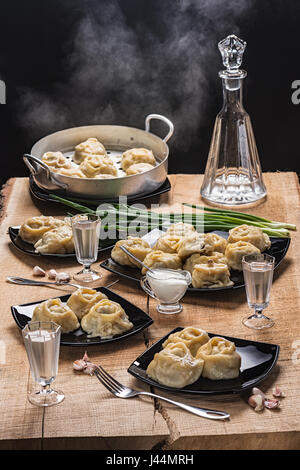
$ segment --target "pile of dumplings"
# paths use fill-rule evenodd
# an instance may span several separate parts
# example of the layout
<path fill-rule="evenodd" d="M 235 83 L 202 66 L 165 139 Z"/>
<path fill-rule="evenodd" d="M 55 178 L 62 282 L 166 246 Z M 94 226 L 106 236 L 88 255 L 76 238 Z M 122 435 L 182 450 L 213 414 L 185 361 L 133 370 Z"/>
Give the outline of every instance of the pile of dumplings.
<path fill-rule="evenodd" d="M 49 216 L 45 216 L 41 215 L 28 218 L 21 226 L 19 230 L 19 237 L 24 241 L 33 245 L 36 251 L 42 254 L 61 254 L 74 253 L 75 251 L 72 229 L 69 218 L 60 219 Z"/>
<path fill-rule="evenodd" d="M 42 161 L 48 166 L 50 170 L 58 174 L 77 178 L 100 179 L 109 179 L 124 175 L 127 176 L 138 174 L 153 169 L 156 165 L 156 161 L 152 151 L 144 148 L 132 148 L 122 153 L 121 160 L 121 168 L 125 174 L 120 173 L 112 158 L 109 157 L 103 144 L 96 138 L 91 137 L 85 141 L 78 144 L 75 149 L 72 159 L 65 156 L 59 151 L 55 152 L 49 151 L 42 156 Z"/>
<path fill-rule="evenodd" d="M 146 371 L 147 375 L 154 380 L 159 383 L 166 386 L 176 388 L 183 388 L 195 382 L 201 377 L 213 380 L 225 380 L 237 378 L 240 372 L 241 358 L 237 351 L 234 343 L 224 338 L 215 336 L 210 338 L 204 330 L 194 327 L 187 327 L 180 331 L 169 335 L 162 345 L 162 350 L 154 355 L 153 359 L 149 364 Z"/>
<path fill-rule="evenodd" d="M 35 307 L 31 321 L 52 321 L 61 326 L 62 332 L 67 333 L 74 331 L 80 327 L 87 333 L 89 338 L 100 337 L 103 339 L 107 339 L 131 330 L 133 326 L 121 305 L 108 299 L 105 294 L 90 288 L 83 287 L 73 292 L 65 304 L 58 298 L 50 299 L 40 303 Z"/>
<path fill-rule="evenodd" d="M 227 240 L 215 233 L 198 233 L 192 224 L 180 222 L 171 225 L 168 229 L 157 241 L 153 248 L 143 239 L 129 236 L 127 240 L 118 240 L 111 253 L 112 259 L 122 265 L 137 267 L 138 263 L 123 252 L 119 246 L 123 245 L 147 266 L 153 269 L 157 268 L 180 269 L 188 270 L 192 276 L 192 287 L 197 288 L 214 288 L 232 286 L 233 282 L 230 278 L 230 270 L 242 271 L 242 259 L 245 255 L 263 252 L 271 246 L 270 238 L 260 228 L 245 224 L 231 229 Z M 142 267 L 142 274 L 146 273 L 146 269 Z"/>

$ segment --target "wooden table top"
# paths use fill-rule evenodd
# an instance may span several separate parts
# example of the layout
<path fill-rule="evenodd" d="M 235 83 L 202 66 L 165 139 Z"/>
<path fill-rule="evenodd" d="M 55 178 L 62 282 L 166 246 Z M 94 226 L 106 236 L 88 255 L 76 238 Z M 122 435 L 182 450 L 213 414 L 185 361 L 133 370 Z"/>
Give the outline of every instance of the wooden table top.
<path fill-rule="evenodd" d="M 202 419 L 164 402 L 147 397 L 124 400 L 112 396 L 94 377 L 73 372 L 72 362 L 82 357 L 84 349 L 62 346 L 60 352 L 59 371 L 55 386 L 65 392 L 65 399 L 61 404 L 45 409 L 32 406 L 27 399 L 27 392 L 33 385 L 20 330 L 12 319 L 10 305 L 41 300 L 69 292 L 69 288 L 25 287 L 8 284 L 5 277 L 12 275 L 32 278 L 32 267 L 38 263 L 45 269 L 55 268 L 73 273 L 78 271 L 78 264 L 73 260 L 38 259 L 18 252 L 10 243 L 7 233 L 8 226 L 21 224 L 25 218 L 34 215 L 64 215 L 67 209 L 59 205 L 32 201 L 28 189 L 28 178 L 12 178 L 3 189 L 3 204 L 0 231 L 1 267 L 0 279 L 1 315 L 0 340 L 0 449 L 100 449 L 111 450 L 134 449 L 300 449 L 300 237 L 298 231 L 291 234 L 291 244 L 286 257 L 275 273 L 270 305 L 268 311 L 276 323 L 273 328 L 263 331 L 252 331 L 242 325 L 241 319 L 249 313 L 244 289 L 201 295 L 188 293 L 183 300 L 184 310 L 180 315 L 166 316 L 157 313 L 155 300 L 148 299 L 137 284 L 122 279 L 111 288 L 149 313 L 154 321 L 150 328 L 130 338 L 111 344 L 89 347 L 88 353 L 92 361 L 100 363 L 123 383 L 139 390 L 149 390 L 149 387 L 128 374 L 127 366 L 150 345 L 176 327 L 194 325 L 214 333 L 279 344 L 281 349 L 277 365 L 268 378 L 262 383 L 261 388 L 271 397 L 273 384 L 278 384 L 286 393 L 280 409 L 257 413 L 239 396 L 214 397 L 210 398 L 181 396 L 167 393 L 168 397 L 203 407 L 223 409 L 231 414 L 231 419 L 225 422 Z M 300 226 L 299 182 L 296 173 L 265 173 L 264 177 L 268 192 L 267 200 L 247 211 L 275 220 L 286 221 Z M 174 208 L 182 202 L 200 203 L 201 175 L 170 175 L 172 190 L 161 196 L 159 202 Z M 102 286 L 118 279 L 115 275 L 103 271 Z M 107 258 L 107 252 L 99 260 Z M 157 389 L 156 393 L 165 393 Z"/>

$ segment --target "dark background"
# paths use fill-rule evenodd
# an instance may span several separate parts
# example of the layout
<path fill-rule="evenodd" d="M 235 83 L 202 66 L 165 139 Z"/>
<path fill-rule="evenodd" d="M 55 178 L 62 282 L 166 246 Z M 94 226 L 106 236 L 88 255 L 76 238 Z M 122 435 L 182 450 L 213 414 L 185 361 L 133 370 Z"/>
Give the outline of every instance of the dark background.
<path fill-rule="evenodd" d="M 35 141 L 51 132 L 68 127 L 98 123 L 127 125 L 143 128 L 145 116 L 150 113 L 164 114 L 175 123 L 175 134 L 169 142 L 171 152 L 169 172 L 204 172 L 214 120 L 222 104 L 221 82 L 217 72 L 223 68 L 217 42 L 233 32 L 248 42 L 242 66 L 248 71 L 244 91 L 244 104 L 251 117 L 263 170 L 293 170 L 299 172 L 300 106 L 292 103 L 292 82 L 300 78 L 300 3 L 295 0 L 230 0 L 226 2 L 219 0 L 71 0 L 2 0 L 0 7 L 0 79 L 5 81 L 7 89 L 6 104 L 0 106 L 1 184 L 10 176 L 27 175 L 27 170 L 21 158 L 24 152 L 28 152 Z M 164 128 L 154 125 L 153 131 L 163 136 Z"/>

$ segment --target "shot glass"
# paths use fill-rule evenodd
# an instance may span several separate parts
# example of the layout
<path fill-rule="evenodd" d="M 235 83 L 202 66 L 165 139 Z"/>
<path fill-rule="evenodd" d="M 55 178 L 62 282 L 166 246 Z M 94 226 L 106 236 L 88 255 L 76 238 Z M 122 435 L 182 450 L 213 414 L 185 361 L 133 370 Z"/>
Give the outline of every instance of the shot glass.
<path fill-rule="evenodd" d="M 74 241 L 77 262 L 83 265 L 83 269 L 72 277 L 77 281 L 84 283 L 90 283 L 100 279 L 102 275 L 91 268 L 91 264 L 97 261 L 99 240 L 100 235 L 101 221 L 99 217 L 95 215 L 86 213 L 88 214 L 80 214 L 76 215 L 71 218 L 72 229 Z"/>
<path fill-rule="evenodd" d="M 263 329 L 272 327 L 274 325 L 274 321 L 263 314 L 262 311 L 268 307 L 270 298 L 270 293 L 272 284 L 275 258 L 267 254 L 251 254 L 243 257 L 242 261 L 244 278 L 246 289 L 247 299 L 249 307 L 254 309 L 254 314 L 248 317 L 243 319 L 243 324 L 249 328 L 256 329 Z"/>
<path fill-rule="evenodd" d="M 166 314 L 176 314 L 181 312 L 183 308 L 179 302 L 185 294 L 188 287 L 191 282 L 191 275 L 188 271 L 167 269 L 155 269 L 151 271 L 147 271 L 145 276 L 141 280 L 141 286 L 146 293 L 158 301 L 157 310 L 159 313 Z"/>
<path fill-rule="evenodd" d="M 56 378 L 58 370 L 58 364 L 60 345 L 61 327 L 52 321 L 38 322 L 29 322 L 22 331 L 23 338 L 29 362 L 31 374 L 36 383 L 41 386 L 40 390 L 32 392 L 28 396 L 28 400 L 34 405 L 42 407 L 52 406 L 61 402 L 64 398 L 64 394 L 60 391 L 53 390 L 50 385 Z"/>

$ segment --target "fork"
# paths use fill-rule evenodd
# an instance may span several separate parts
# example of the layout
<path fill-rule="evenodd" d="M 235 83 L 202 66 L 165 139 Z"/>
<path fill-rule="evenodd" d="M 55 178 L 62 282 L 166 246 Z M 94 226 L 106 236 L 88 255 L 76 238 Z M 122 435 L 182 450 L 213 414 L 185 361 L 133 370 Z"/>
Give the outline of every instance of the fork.
<path fill-rule="evenodd" d="M 201 408 L 189 405 L 174 401 L 162 396 L 153 393 L 141 391 L 137 391 L 123 385 L 114 378 L 99 365 L 94 371 L 93 371 L 97 378 L 111 393 L 120 398 L 129 398 L 134 397 L 140 395 L 145 395 L 155 397 L 182 408 L 187 411 L 208 419 L 223 420 L 228 418 L 231 416 L 229 414 L 222 411 Z"/>
<path fill-rule="evenodd" d="M 68 282 L 70 281 L 65 282 L 61 281 L 62 282 L 56 281 L 40 281 L 13 276 L 8 276 L 7 279 L 8 282 L 20 285 L 39 286 L 55 285 L 60 286 L 71 286 L 77 288 L 81 288 L 84 286 L 73 283 Z M 119 281 L 119 279 L 118 279 L 104 287 L 108 288 L 110 287 Z"/>

